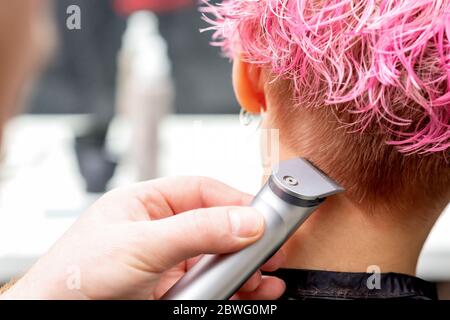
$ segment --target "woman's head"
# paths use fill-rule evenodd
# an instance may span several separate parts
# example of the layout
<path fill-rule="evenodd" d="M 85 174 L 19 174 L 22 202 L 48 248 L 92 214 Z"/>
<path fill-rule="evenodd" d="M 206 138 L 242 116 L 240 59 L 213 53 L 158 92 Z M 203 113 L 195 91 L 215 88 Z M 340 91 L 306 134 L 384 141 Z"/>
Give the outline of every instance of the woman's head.
<path fill-rule="evenodd" d="M 450 1 L 444 0 L 389 1 L 343 0 L 225 0 L 221 5 L 204 7 L 214 30 L 214 40 L 234 62 L 233 78 L 236 94 L 242 106 L 251 111 L 266 109 L 268 125 L 280 128 L 281 149 L 287 154 L 307 157 L 346 187 L 349 195 L 354 201 L 372 207 L 384 203 L 391 207 L 396 204 L 402 209 L 409 210 L 410 199 L 418 206 L 438 202 L 440 206 L 448 201 L 450 179 L 448 161 L 448 149 L 450 145 Z"/>

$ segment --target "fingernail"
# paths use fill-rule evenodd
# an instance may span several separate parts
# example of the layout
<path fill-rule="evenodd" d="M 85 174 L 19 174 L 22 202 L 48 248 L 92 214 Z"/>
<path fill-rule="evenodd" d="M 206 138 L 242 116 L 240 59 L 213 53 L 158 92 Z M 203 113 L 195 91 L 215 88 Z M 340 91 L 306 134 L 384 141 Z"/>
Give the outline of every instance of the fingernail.
<path fill-rule="evenodd" d="M 253 237 L 259 234 L 264 224 L 264 220 L 262 214 L 253 209 L 249 208 L 242 208 L 238 209 L 231 209 L 229 212 L 229 218 L 231 226 L 231 231 L 235 236 L 247 238 L 248 237 Z"/>

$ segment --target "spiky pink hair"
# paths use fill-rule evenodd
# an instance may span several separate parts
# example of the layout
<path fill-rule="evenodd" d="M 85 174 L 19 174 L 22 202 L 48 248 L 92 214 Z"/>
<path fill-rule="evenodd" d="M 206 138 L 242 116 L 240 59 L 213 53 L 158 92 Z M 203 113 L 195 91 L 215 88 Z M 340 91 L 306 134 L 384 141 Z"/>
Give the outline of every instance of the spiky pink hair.
<path fill-rule="evenodd" d="M 248 62 L 269 66 L 276 77 L 292 80 L 296 93 L 307 90 L 320 97 L 320 107 L 346 105 L 347 111 L 358 115 L 352 125 L 362 131 L 376 121 L 391 137 L 388 143 L 396 145 L 402 153 L 414 153 L 447 152 L 450 142 L 450 0 L 227 0 L 215 5 L 203 0 L 207 5 L 202 9 L 205 20 L 211 24 L 210 29 L 214 30 L 213 43 L 222 47 L 225 53 L 231 58 L 240 53 Z"/>

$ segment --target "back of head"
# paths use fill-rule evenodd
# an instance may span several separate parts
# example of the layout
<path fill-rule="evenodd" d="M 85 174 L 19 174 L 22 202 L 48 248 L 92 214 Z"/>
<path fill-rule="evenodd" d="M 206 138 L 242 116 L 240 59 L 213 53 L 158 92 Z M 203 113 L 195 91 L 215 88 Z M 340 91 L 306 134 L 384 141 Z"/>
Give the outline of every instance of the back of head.
<path fill-rule="evenodd" d="M 380 1 L 355 0 L 226 0 L 219 6 L 207 5 L 204 10 L 215 31 L 214 39 L 232 59 L 238 57 L 267 71 L 266 90 L 270 103 L 272 123 L 280 128 L 281 143 L 288 146 L 298 154 L 308 158 L 347 189 L 349 198 L 355 203 L 366 208 L 398 211 L 421 210 L 435 206 L 440 209 L 448 203 L 450 195 L 450 173 L 448 148 L 450 144 L 450 0 Z"/>

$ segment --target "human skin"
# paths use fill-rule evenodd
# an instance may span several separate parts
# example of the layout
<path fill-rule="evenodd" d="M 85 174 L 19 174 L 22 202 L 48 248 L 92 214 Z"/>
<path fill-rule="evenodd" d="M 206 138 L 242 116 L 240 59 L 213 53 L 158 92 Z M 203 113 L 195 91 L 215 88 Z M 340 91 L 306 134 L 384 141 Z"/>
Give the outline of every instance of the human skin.
<path fill-rule="evenodd" d="M 211 179 L 190 177 L 173 177 L 144 182 L 109 192 L 94 204 L 19 281 L 3 294 L 0 298 L 9 299 L 158 299 L 191 267 L 202 254 L 217 254 L 234 252 L 258 240 L 264 232 L 264 219 L 260 213 L 247 206 L 253 197 Z M 278 278 L 264 276 L 258 271 L 245 283 L 232 299 L 276 299 L 285 291 L 284 282 Z M 284 261 L 283 252 L 278 252 L 261 269 L 267 271 L 275 271 Z"/>
<path fill-rule="evenodd" d="M 263 234 L 264 224 L 258 212 L 246 207 L 253 198 L 209 178 L 172 178 L 138 184 L 108 193 L 95 203 L 37 263 L 18 281 L 2 293 L 0 299 L 157 299 L 195 262 L 200 254 L 234 252 L 257 240 Z M 0 137 L 6 121 L 15 113 L 26 84 L 37 74 L 46 56 L 51 50 L 53 36 L 48 18 L 48 1 L 32 0 L 0 1 L 0 71 Z M 233 298 L 258 299 L 277 299 L 285 289 L 282 280 L 272 277 L 262 277 L 258 270 Z M 281 251 L 263 266 L 263 270 L 275 270 L 284 261 Z"/>
<path fill-rule="evenodd" d="M 287 257 L 284 267 L 299 269 L 309 269 L 351 272 L 366 272 L 370 266 L 377 265 L 382 272 L 394 272 L 415 275 L 418 257 L 429 232 L 446 205 L 438 206 L 426 214 L 419 211 L 410 210 L 407 214 L 399 212 L 386 212 L 379 210 L 374 214 L 370 214 L 350 200 L 347 195 L 343 193 L 329 198 L 302 226 L 291 238 L 284 247 Z M 273 100 L 265 89 L 265 76 L 263 70 L 236 57 L 233 66 L 233 83 L 236 96 L 242 107 L 253 112 L 258 112 L 264 107 L 262 127 L 266 129 L 278 129 L 280 137 L 279 155 L 267 157 L 282 160 L 302 156 L 302 150 L 293 150 L 284 139 L 286 129 L 275 125 L 276 114 Z M 299 121 L 306 123 L 311 122 L 306 127 L 315 125 L 305 109 Z"/>

